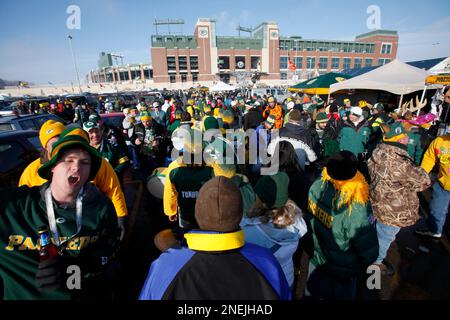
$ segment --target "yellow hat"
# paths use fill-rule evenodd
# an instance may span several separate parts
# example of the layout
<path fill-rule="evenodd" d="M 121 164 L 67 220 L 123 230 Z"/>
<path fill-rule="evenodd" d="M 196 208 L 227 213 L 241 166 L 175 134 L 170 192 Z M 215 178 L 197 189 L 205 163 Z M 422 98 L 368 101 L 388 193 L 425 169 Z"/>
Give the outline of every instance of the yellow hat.
<path fill-rule="evenodd" d="M 350 99 L 347 98 L 343 100 L 345 102 L 343 103 L 351 102 Z"/>
<path fill-rule="evenodd" d="M 52 120 L 47 120 L 42 126 L 39 133 L 39 138 L 43 148 L 46 148 L 46 146 L 49 140 L 56 136 L 59 136 L 65 129 L 65 128 L 64 124 L 58 121 Z"/>
<path fill-rule="evenodd" d="M 145 112 L 141 112 L 140 115 L 140 120 L 142 121 L 146 121 L 151 120 L 151 117 L 149 113 L 144 111 Z"/>
<path fill-rule="evenodd" d="M 365 100 L 361 100 L 358 102 L 358 106 L 362 108 L 367 107 L 367 102 Z"/>
<path fill-rule="evenodd" d="M 273 97 L 269 97 L 268 99 L 268 103 L 275 102 L 275 99 Z"/>

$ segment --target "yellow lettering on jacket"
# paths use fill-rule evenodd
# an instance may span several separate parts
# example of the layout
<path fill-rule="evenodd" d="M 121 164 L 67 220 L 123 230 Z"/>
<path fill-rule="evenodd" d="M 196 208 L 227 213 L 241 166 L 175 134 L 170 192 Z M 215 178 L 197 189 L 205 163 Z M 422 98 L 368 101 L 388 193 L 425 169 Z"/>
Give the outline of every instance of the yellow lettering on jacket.
<path fill-rule="evenodd" d="M 311 213 L 322 223 L 328 228 L 331 228 L 334 218 L 326 212 L 315 203 L 311 200 L 309 200 L 308 203 L 308 208 Z"/>
<path fill-rule="evenodd" d="M 18 249 L 19 250 L 36 250 L 37 248 L 37 246 L 33 244 L 31 237 L 26 237 L 24 242 L 22 244 Z"/>
<path fill-rule="evenodd" d="M 78 250 L 81 250 L 85 248 L 88 245 L 90 238 L 91 237 L 85 236 L 79 238 L 79 243 Z"/>
<path fill-rule="evenodd" d="M 15 249 L 21 251 L 40 250 L 40 241 L 38 240 L 34 244 L 32 237 L 25 237 L 21 235 L 10 235 L 8 244 L 5 248 L 5 250 L 10 251 L 14 251 Z M 66 247 L 66 250 L 76 251 L 81 250 L 87 247 L 91 243 L 95 243 L 99 241 L 99 236 L 85 236 L 81 237 L 77 237 L 70 240 Z M 63 243 L 68 237 L 60 237 L 60 242 Z M 55 239 L 51 238 L 52 243 L 56 244 L 54 240 Z"/>
<path fill-rule="evenodd" d="M 9 237 L 9 241 L 8 246 L 5 247 L 5 250 L 9 251 L 13 251 L 14 250 L 14 246 L 20 245 L 23 241 L 24 237 L 20 235 L 10 235 Z"/>
<path fill-rule="evenodd" d="M 68 246 L 67 245 L 68 250 L 78 250 L 79 244 L 79 238 L 73 238 L 73 239 L 69 241 Z"/>

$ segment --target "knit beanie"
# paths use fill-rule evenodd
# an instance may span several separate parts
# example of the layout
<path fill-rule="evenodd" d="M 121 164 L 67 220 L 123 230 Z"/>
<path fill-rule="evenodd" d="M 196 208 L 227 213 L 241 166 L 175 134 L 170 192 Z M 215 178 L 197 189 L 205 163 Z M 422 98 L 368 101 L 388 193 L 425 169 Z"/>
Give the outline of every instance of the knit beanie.
<path fill-rule="evenodd" d="M 216 118 L 212 116 L 209 116 L 204 119 L 204 130 L 206 131 L 212 129 L 219 129 L 219 125 L 217 120 Z"/>
<path fill-rule="evenodd" d="M 195 207 L 195 217 L 199 227 L 204 230 L 223 232 L 232 232 L 239 229 L 239 224 L 242 218 L 243 212 L 243 205 L 241 193 L 237 186 L 228 178 L 221 176 L 216 176 L 203 185 L 199 192 Z"/>
<path fill-rule="evenodd" d="M 326 113 L 325 112 L 321 112 L 317 114 L 316 119 L 316 123 L 324 123 L 328 122 L 328 117 Z"/>
<path fill-rule="evenodd" d="M 301 120 L 301 114 L 299 110 L 295 109 L 293 109 L 289 114 L 289 118 L 290 122 L 291 120 L 293 121 L 297 121 L 297 122 Z"/>
<path fill-rule="evenodd" d="M 59 136 L 65 129 L 65 128 L 64 124 L 58 121 L 52 120 L 47 120 L 42 126 L 39 132 L 39 137 L 42 147 L 45 148 L 49 140 L 56 136 Z"/>
<path fill-rule="evenodd" d="M 258 180 L 254 190 L 262 202 L 266 204 L 268 208 L 278 208 L 283 207 L 286 203 L 288 199 L 288 191 L 289 179 L 288 175 L 284 172 L 278 172 L 274 175 L 267 175 L 263 176 Z"/>

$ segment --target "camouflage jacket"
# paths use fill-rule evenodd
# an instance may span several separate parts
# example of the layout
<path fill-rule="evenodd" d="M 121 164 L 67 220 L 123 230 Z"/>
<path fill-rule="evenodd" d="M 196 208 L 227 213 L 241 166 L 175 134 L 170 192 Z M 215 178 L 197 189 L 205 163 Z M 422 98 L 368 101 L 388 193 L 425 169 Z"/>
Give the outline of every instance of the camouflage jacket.
<path fill-rule="evenodd" d="M 428 175 L 421 167 L 416 166 L 406 150 L 396 144 L 381 143 L 377 146 L 368 162 L 369 171 L 371 179 L 370 188 L 370 198 L 374 215 L 381 223 L 392 226 L 404 227 L 414 225 L 419 218 L 419 199 L 417 193 L 426 189 L 432 184 Z"/>

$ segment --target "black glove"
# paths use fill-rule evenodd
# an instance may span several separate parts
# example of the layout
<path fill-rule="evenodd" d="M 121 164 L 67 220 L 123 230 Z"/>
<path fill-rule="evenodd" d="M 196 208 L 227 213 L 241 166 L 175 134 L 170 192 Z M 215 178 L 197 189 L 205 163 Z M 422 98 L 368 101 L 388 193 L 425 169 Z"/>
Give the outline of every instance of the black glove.
<path fill-rule="evenodd" d="M 36 274 L 36 283 L 39 291 L 51 291 L 59 289 L 62 287 L 62 272 L 61 274 L 62 266 L 61 257 L 55 257 L 50 259 L 43 261 L 39 263 L 38 270 Z"/>
<path fill-rule="evenodd" d="M 268 116 L 270 114 L 270 110 L 265 110 L 265 114 Z"/>

